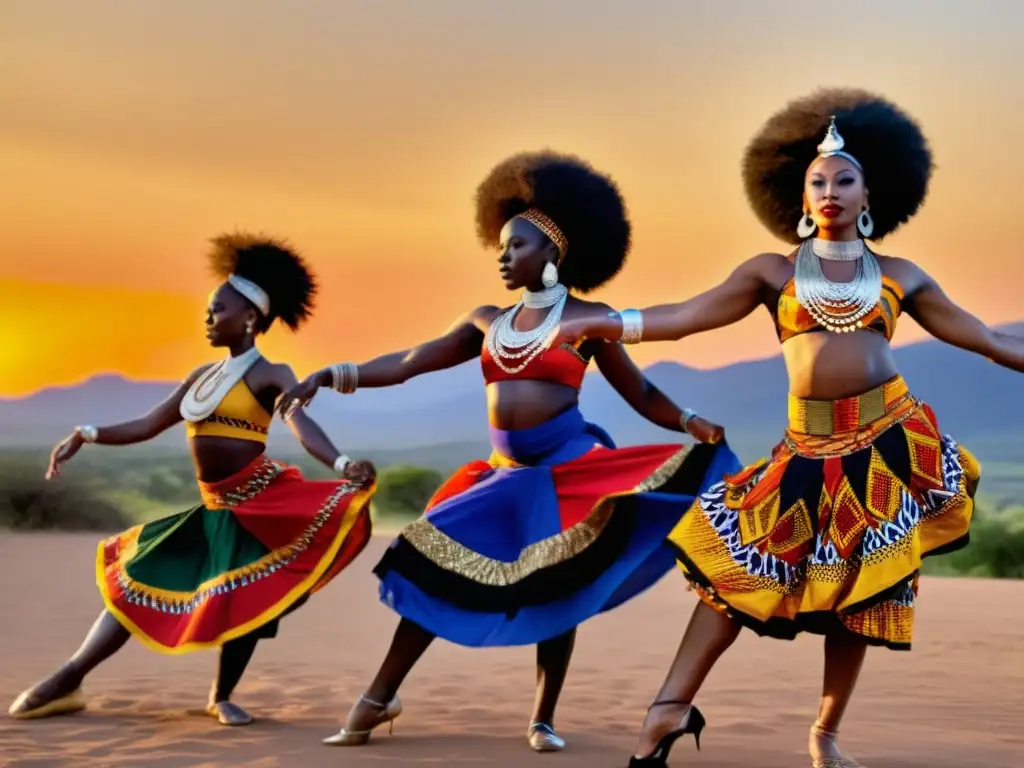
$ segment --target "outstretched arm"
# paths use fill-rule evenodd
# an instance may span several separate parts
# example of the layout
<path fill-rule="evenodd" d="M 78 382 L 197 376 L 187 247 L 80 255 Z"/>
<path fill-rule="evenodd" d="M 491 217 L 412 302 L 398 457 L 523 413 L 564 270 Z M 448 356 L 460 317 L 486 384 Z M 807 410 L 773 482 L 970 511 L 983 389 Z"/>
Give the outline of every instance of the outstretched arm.
<path fill-rule="evenodd" d="M 690 335 L 726 326 L 738 322 L 755 310 L 760 302 L 767 264 L 779 258 L 777 254 L 762 254 L 742 264 L 721 284 L 686 301 L 642 309 L 642 341 L 661 341 L 678 340 Z M 564 336 L 571 341 L 580 338 L 598 338 L 616 342 L 623 338 L 623 318 L 620 313 L 614 312 L 577 329 L 572 321 L 563 324 Z"/>
<path fill-rule="evenodd" d="M 979 319 L 954 303 L 934 280 L 922 272 L 923 282 L 905 301 L 905 310 L 923 329 L 936 338 L 954 346 L 983 356 L 1004 367 L 1024 373 L 1024 337 L 1012 335 L 990 329 Z"/>
<path fill-rule="evenodd" d="M 179 410 L 182 398 L 195 381 L 210 365 L 204 365 L 194 371 L 162 401 L 146 414 L 136 419 L 108 426 L 96 427 L 94 443 L 106 445 L 124 445 L 145 442 L 157 436 L 183 420 Z"/>
<path fill-rule="evenodd" d="M 635 411 L 649 421 L 665 429 L 688 433 L 701 442 L 719 442 L 724 436 L 724 429 L 694 414 L 685 412 L 649 380 L 629 356 L 621 343 L 600 344 L 594 358 L 600 371 L 612 386 Z"/>
<path fill-rule="evenodd" d="M 122 445 L 133 444 L 147 441 L 162 433 L 182 420 L 179 409 L 182 398 L 195 381 L 210 365 L 204 365 L 193 371 L 172 393 L 145 415 L 133 420 L 113 425 L 100 427 L 93 426 L 76 428 L 69 437 L 56 446 L 52 452 L 46 475 L 48 479 L 59 477 L 59 466 L 73 457 L 86 442 L 108 445 Z"/>
<path fill-rule="evenodd" d="M 384 355 L 358 365 L 358 388 L 373 388 L 397 385 L 417 376 L 457 366 L 478 356 L 481 350 L 487 323 L 497 309 L 492 307 L 480 307 L 457 321 L 440 337 L 409 349 Z M 330 368 L 317 373 L 319 386 L 330 386 L 332 378 Z"/>
<path fill-rule="evenodd" d="M 400 384 L 416 376 L 457 366 L 480 355 L 486 327 L 497 310 L 492 307 L 480 307 L 459 320 L 442 336 L 413 348 L 381 356 L 357 366 L 351 364 L 323 369 L 312 374 L 300 383 L 289 388 L 279 401 L 278 410 L 286 420 L 309 402 L 320 388 L 334 387 L 335 371 L 345 367 L 343 386 L 348 385 L 350 392 L 356 388 L 377 388 Z M 355 370 L 354 382 L 348 380 L 351 370 Z"/>

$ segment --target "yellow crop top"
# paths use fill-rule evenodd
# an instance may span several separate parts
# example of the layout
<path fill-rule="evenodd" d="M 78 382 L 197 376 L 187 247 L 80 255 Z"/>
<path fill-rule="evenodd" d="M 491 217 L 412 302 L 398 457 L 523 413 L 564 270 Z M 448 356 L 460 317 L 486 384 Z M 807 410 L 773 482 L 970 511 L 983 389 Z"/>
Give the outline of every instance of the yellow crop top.
<path fill-rule="evenodd" d="M 186 422 L 186 432 L 189 439 L 198 436 L 214 436 L 261 442 L 265 443 L 272 417 L 258 401 L 243 378 L 237 382 L 225 396 L 212 415 L 199 422 Z"/>
<path fill-rule="evenodd" d="M 779 340 L 784 342 L 793 337 L 805 333 L 824 330 L 797 300 L 794 279 L 790 278 L 783 287 L 775 304 L 773 315 Z M 883 334 L 887 340 L 891 340 L 895 332 L 897 321 L 901 313 L 904 291 L 901 285 L 890 277 L 883 276 L 882 292 L 878 302 L 862 320 L 863 329 L 877 332 Z"/>

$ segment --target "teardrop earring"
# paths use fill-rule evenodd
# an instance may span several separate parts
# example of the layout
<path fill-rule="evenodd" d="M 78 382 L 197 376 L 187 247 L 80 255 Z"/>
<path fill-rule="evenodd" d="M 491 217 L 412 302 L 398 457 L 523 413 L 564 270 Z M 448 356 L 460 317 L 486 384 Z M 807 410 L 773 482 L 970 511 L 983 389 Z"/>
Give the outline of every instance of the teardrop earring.
<path fill-rule="evenodd" d="M 868 209 L 866 207 L 859 216 L 857 220 L 857 227 L 859 232 L 863 238 L 870 238 L 874 230 L 874 223 Z"/>
<path fill-rule="evenodd" d="M 806 210 L 798 223 L 796 230 L 798 236 L 802 239 L 806 239 L 810 237 L 815 233 L 817 226 L 809 214 Z"/>
<path fill-rule="evenodd" d="M 557 266 L 552 262 L 548 262 L 543 269 L 541 279 L 543 284 L 546 288 L 550 288 L 557 284 L 559 278 Z"/>

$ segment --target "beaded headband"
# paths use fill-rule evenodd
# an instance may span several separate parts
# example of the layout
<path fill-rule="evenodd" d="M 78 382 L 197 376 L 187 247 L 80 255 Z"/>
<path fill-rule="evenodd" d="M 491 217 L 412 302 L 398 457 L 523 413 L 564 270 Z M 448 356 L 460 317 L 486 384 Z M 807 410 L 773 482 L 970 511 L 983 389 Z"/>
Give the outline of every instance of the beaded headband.
<path fill-rule="evenodd" d="M 268 294 L 259 286 L 255 283 L 247 279 L 235 274 L 231 274 L 227 279 L 227 283 L 234 289 L 257 307 L 265 317 L 270 314 L 271 305 Z"/>
<path fill-rule="evenodd" d="M 564 257 L 568 247 L 568 241 L 566 237 L 552 219 L 536 208 L 531 208 L 513 218 L 521 218 L 527 220 L 548 237 L 554 244 L 559 252 L 559 261 Z"/>
<path fill-rule="evenodd" d="M 860 162 L 852 155 L 844 150 L 845 142 L 837 130 L 835 122 L 834 114 L 830 119 L 830 123 L 825 137 L 821 143 L 816 147 L 821 158 L 836 156 L 842 157 L 853 163 L 863 173 L 863 168 Z"/>

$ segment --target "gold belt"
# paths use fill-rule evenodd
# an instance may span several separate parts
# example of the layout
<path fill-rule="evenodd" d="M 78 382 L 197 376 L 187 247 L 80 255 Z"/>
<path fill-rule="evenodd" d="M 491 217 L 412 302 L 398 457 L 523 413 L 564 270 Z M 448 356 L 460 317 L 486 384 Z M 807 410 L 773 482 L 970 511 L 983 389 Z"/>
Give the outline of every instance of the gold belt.
<path fill-rule="evenodd" d="M 909 395 L 909 390 L 903 378 L 898 376 L 885 383 L 857 396 L 835 400 L 809 400 L 790 395 L 788 402 L 788 428 L 795 433 L 818 436 L 829 436 L 863 428 L 884 417 L 892 408 Z"/>

